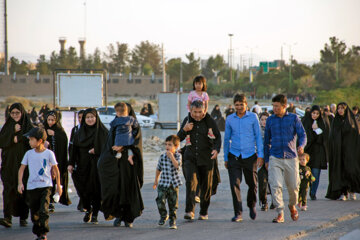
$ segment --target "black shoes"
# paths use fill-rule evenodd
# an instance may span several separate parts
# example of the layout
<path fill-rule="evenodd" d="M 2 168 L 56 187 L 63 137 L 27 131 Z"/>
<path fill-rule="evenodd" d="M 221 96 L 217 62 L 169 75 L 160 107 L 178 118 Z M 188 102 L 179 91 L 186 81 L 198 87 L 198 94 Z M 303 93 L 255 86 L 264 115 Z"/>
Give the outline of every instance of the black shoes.
<path fill-rule="evenodd" d="M 50 203 L 49 206 L 49 212 L 52 213 L 55 211 L 55 207 L 53 203 Z"/>
<path fill-rule="evenodd" d="M 249 209 L 249 213 L 250 211 L 249 215 L 252 220 L 255 220 L 256 218 L 257 213 L 256 212 L 256 208 L 254 207 L 250 208 Z"/>
<path fill-rule="evenodd" d="M 29 224 L 28 223 L 25 218 L 25 220 L 20 219 L 20 225 L 21 227 L 25 227 Z"/>
<path fill-rule="evenodd" d="M 263 203 L 261 207 L 261 211 L 268 211 L 268 204 L 267 203 Z"/>
<path fill-rule="evenodd" d="M 113 226 L 116 227 L 120 227 L 121 225 L 121 219 L 120 218 L 116 218 L 114 221 Z"/>
<path fill-rule="evenodd" d="M 271 211 L 272 210 L 276 208 L 274 204 L 272 203 L 270 206 Z"/>
<path fill-rule="evenodd" d="M 8 228 L 12 227 L 12 224 L 11 219 L 5 218 L 0 218 L 0 225 L 4 226 L 4 227 Z"/>
<path fill-rule="evenodd" d="M 163 225 L 165 224 L 169 217 L 167 214 L 166 217 L 161 217 L 158 223 L 158 225 L 162 226 Z"/>
<path fill-rule="evenodd" d="M 242 215 L 241 214 L 239 215 L 234 216 L 231 220 L 233 222 L 239 222 L 243 221 Z"/>
<path fill-rule="evenodd" d="M 310 196 L 311 200 L 317 200 L 316 196 L 315 195 L 311 195 L 310 193 Z"/>
<path fill-rule="evenodd" d="M 169 224 L 169 229 L 177 229 L 176 222 L 176 220 L 174 219 L 170 219 Z"/>
<path fill-rule="evenodd" d="M 91 219 L 91 223 L 94 224 L 98 224 L 97 216 L 96 215 L 92 215 Z"/>
<path fill-rule="evenodd" d="M 125 227 L 132 228 L 133 228 L 133 223 L 130 223 L 125 221 Z"/>
<path fill-rule="evenodd" d="M 87 211 L 85 214 L 84 219 L 83 217 L 83 221 L 86 223 L 89 223 L 92 217 L 92 211 Z"/>

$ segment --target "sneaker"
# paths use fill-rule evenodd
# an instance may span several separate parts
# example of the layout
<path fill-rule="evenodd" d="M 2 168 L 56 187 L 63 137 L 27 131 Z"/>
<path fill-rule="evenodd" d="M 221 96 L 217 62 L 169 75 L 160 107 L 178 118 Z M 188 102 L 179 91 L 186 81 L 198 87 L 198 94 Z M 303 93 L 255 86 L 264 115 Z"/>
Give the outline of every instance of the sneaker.
<path fill-rule="evenodd" d="M 4 227 L 8 228 L 12 227 L 12 223 L 10 219 L 6 218 L 0 218 L 0 225 L 4 226 Z"/>
<path fill-rule="evenodd" d="M 190 135 L 187 135 L 186 138 L 186 144 L 184 145 L 188 146 L 192 145 L 190 139 Z"/>
<path fill-rule="evenodd" d="M 302 212 L 303 211 L 307 211 L 307 206 L 305 205 L 300 208 Z"/>
<path fill-rule="evenodd" d="M 92 217 L 92 211 L 87 211 L 85 214 L 84 219 L 83 217 L 83 221 L 86 223 L 89 223 Z"/>
<path fill-rule="evenodd" d="M 21 227 L 25 227 L 29 224 L 28 223 L 26 219 L 22 220 L 24 219 L 20 219 L 20 225 Z"/>
<path fill-rule="evenodd" d="M 53 203 L 50 203 L 49 206 L 49 212 L 52 213 L 55 211 L 55 207 Z"/>
<path fill-rule="evenodd" d="M 120 218 L 116 218 L 114 221 L 113 226 L 116 227 L 120 227 L 121 225 L 121 219 Z"/>
<path fill-rule="evenodd" d="M 314 195 L 310 195 L 311 200 L 317 200 L 316 196 Z"/>
<path fill-rule="evenodd" d="M 184 219 L 190 220 L 193 220 L 194 218 L 194 213 L 190 212 L 186 213 L 185 212 Z"/>
<path fill-rule="evenodd" d="M 133 223 L 130 223 L 125 221 L 125 227 L 132 228 L 133 228 Z"/>
<path fill-rule="evenodd" d="M 261 207 L 261 211 L 268 211 L 268 204 L 267 203 L 263 203 Z"/>
<path fill-rule="evenodd" d="M 169 229 L 177 229 L 176 222 L 176 220 L 172 219 L 170 219 L 169 224 Z"/>
<path fill-rule="evenodd" d="M 167 214 L 166 217 L 161 217 L 158 223 L 159 226 L 160 224 L 160 226 L 165 224 L 169 217 Z"/>
<path fill-rule="evenodd" d="M 200 203 L 201 201 L 200 202 L 200 197 L 196 196 L 195 197 L 195 201 L 196 203 Z"/>
<path fill-rule="evenodd" d="M 273 223 L 284 223 L 284 215 L 281 213 L 279 213 L 277 217 L 272 220 Z"/>
<path fill-rule="evenodd" d="M 272 210 L 276 208 L 274 204 L 272 203 L 270 206 L 271 211 Z"/>
<path fill-rule="evenodd" d="M 208 215 L 199 215 L 198 220 L 208 220 Z"/>
<path fill-rule="evenodd" d="M 210 128 L 208 132 L 208 137 L 211 139 L 215 139 L 215 137 L 212 130 Z"/>
<path fill-rule="evenodd" d="M 347 196 L 345 195 L 341 195 L 341 198 L 340 196 L 339 200 L 344 201 L 348 200 Z"/>
<path fill-rule="evenodd" d="M 42 235 L 38 237 L 37 240 L 47 240 L 47 236 L 46 235 Z"/>
<path fill-rule="evenodd" d="M 91 223 L 94 224 L 98 224 L 98 221 L 97 216 L 93 215 L 91 218 Z"/>
<path fill-rule="evenodd" d="M 241 214 L 239 215 L 234 216 L 231 220 L 233 222 L 239 222 L 243 221 L 242 215 Z"/>
<path fill-rule="evenodd" d="M 118 159 L 120 159 L 122 155 L 121 152 L 116 152 L 118 153 L 114 156 Z"/>
<path fill-rule="evenodd" d="M 353 193 L 348 194 L 350 195 L 350 200 L 356 200 L 356 195 L 357 194 Z"/>

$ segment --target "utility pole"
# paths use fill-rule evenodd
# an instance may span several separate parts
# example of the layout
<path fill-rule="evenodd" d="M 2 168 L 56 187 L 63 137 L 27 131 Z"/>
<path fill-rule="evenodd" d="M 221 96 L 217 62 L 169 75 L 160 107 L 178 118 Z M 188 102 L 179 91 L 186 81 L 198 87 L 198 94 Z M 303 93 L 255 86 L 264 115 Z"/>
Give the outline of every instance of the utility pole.
<path fill-rule="evenodd" d="M 180 85 L 179 83 L 180 92 L 183 92 L 183 78 L 182 65 L 182 61 L 180 57 Z"/>
<path fill-rule="evenodd" d="M 230 76 L 230 82 L 232 82 L 233 81 L 232 70 L 233 55 L 232 44 L 232 38 L 234 34 L 228 34 L 228 35 L 230 38 L 230 45 L 229 56 L 229 60 Z"/>
<path fill-rule="evenodd" d="M 8 66 L 8 50 L 7 33 L 7 0 L 4 0 L 4 33 L 5 37 L 4 42 L 4 71 L 5 75 L 9 75 Z"/>
<path fill-rule="evenodd" d="M 338 51 L 337 49 L 336 56 L 336 83 L 339 83 L 339 62 L 338 55 Z"/>
<path fill-rule="evenodd" d="M 290 59 L 289 74 L 289 91 L 292 87 L 292 57 L 293 57 L 291 54 Z"/>
<path fill-rule="evenodd" d="M 167 91 L 166 76 L 165 61 L 164 48 L 164 44 L 162 44 L 162 65 L 163 81 L 163 92 L 166 92 Z"/>

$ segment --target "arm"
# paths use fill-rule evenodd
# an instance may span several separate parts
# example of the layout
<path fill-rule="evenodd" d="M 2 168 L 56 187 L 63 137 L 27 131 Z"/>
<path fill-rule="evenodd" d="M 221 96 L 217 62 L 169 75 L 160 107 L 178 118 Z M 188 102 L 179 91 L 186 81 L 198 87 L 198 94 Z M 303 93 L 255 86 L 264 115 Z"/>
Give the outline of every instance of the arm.
<path fill-rule="evenodd" d="M 265 163 L 267 163 L 269 162 L 270 148 L 271 130 L 271 120 L 269 117 L 266 122 L 265 132 L 264 137 L 264 153 Z"/>
<path fill-rule="evenodd" d="M 23 178 L 23 174 L 26 167 L 26 165 L 21 164 L 21 165 L 18 172 L 18 191 L 21 195 L 23 193 L 24 189 L 23 180 L 22 182 Z"/>
<path fill-rule="evenodd" d="M 156 170 L 155 179 L 153 186 L 153 189 L 156 189 L 158 184 L 159 178 L 161 171 L 160 172 L 157 168 Z"/>
<path fill-rule="evenodd" d="M 62 193 L 62 190 L 60 180 L 60 173 L 57 165 L 53 165 L 52 168 L 52 172 L 56 173 L 55 174 L 56 182 L 57 188 L 56 186 L 57 191 L 61 197 Z"/>
<path fill-rule="evenodd" d="M 230 145 L 230 138 L 232 134 L 232 129 L 230 124 L 230 120 L 231 119 L 227 118 L 225 124 L 225 130 L 224 143 L 223 148 L 224 146 L 224 161 L 226 162 L 228 161 L 228 157 Z"/>
<path fill-rule="evenodd" d="M 301 153 L 302 153 L 305 146 L 307 142 L 306 134 L 303 126 L 298 116 L 296 116 L 295 125 L 297 135 L 299 138 L 299 143 L 298 152 Z"/>
<path fill-rule="evenodd" d="M 207 113 L 208 109 L 208 100 L 206 100 L 204 105 L 205 109 L 204 112 Z"/>
<path fill-rule="evenodd" d="M 174 154 L 168 151 L 167 154 L 167 155 L 170 159 L 172 162 L 173 166 L 177 169 L 179 168 L 179 163 L 177 159 L 175 158 Z"/>
<path fill-rule="evenodd" d="M 186 133 L 188 132 L 184 130 L 185 126 L 186 125 L 188 121 L 188 117 L 185 117 L 180 128 L 179 133 L 178 131 L 177 135 L 180 139 L 180 141 L 183 141 L 188 133 Z"/>
<path fill-rule="evenodd" d="M 257 115 L 255 115 L 254 125 L 253 125 L 256 141 L 257 152 L 258 158 L 264 158 L 264 146 L 261 134 L 260 126 L 259 121 Z"/>

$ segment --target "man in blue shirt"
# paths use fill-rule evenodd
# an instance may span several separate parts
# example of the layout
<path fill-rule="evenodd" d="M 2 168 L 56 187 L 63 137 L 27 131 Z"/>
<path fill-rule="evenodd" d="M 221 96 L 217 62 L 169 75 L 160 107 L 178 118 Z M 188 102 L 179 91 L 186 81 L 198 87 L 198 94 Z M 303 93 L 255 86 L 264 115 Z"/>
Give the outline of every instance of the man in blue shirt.
<path fill-rule="evenodd" d="M 285 182 L 289 196 L 289 205 L 288 205 L 291 215 L 291 217 L 295 222 L 298 218 L 298 213 L 295 206 L 296 206 L 298 198 L 298 191 L 300 182 L 299 171 L 299 161 L 296 153 L 302 154 L 304 151 L 304 147 L 306 144 L 306 133 L 298 116 L 292 113 L 286 112 L 287 100 L 286 96 L 279 94 L 272 99 L 272 102 L 274 114 L 267 119 L 265 131 L 264 144 L 265 163 L 269 173 L 269 182 L 274 204 L 276 207 L 278 215 L 273 221 L 275 223 L 280 223 L 284 221 L 283 181 Z"/>
<path fill-rule="evenodd" d="M 231 190 L 233 200 L 234 212 L 233 222 L 238 222 L 242 221 L 242 204 L 240 186 L 242 178 L 242 173 L 244 173 L 245 180 L 249 188 L 247 196 L 247 205 L 250 210 L 250 218 L 255 220 L 256 216 L 256 209 L 257 177 L 257 166 L 260 167 L 263 165 L 263 145 L 259 122 L 257 115 L 254 113 L 247 111 L 247 100 L 244 94 L 236 94 L 234 97 L 235 112 L 227 117 L 225 126 L 224 149 L 224 154 L 225 166 L 228 170 Z"/>

